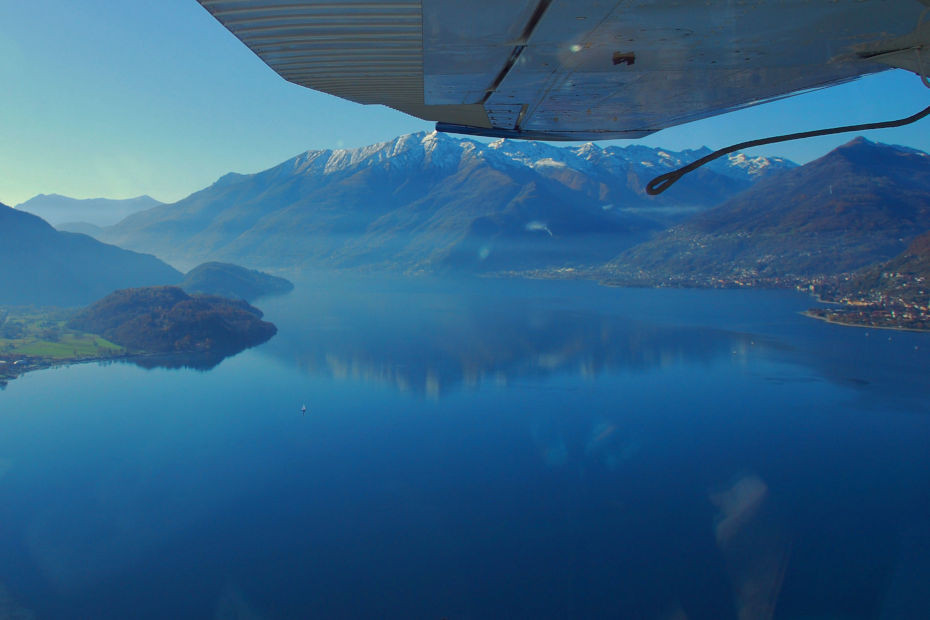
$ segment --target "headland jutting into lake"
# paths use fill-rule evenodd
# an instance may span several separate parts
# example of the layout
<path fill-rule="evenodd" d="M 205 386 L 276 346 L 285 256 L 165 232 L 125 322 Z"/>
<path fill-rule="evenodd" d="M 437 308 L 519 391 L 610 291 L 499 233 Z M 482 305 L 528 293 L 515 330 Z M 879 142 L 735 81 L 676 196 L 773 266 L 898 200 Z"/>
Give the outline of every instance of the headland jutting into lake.
<path fill-rule="evenodd" d="M 173 365 L 172 358 L 206 357 L 216 363 L 224 357 L 265 342 L 278 331 L 274 325 L 261 319 L 262 312 L 244 301 L 208 295 L 189 295 L 177 287 L 165 286 L 119 290 L 89 307 L 76 313 L 57 309 L 33 309 L 3 310 L 0 318 L 0 385 L 26 372 L 65 364 L 122 359 L 137 359 L 145 365 Z M 144 363 L 156 358 L 163 361 L 152 364 Z"/>

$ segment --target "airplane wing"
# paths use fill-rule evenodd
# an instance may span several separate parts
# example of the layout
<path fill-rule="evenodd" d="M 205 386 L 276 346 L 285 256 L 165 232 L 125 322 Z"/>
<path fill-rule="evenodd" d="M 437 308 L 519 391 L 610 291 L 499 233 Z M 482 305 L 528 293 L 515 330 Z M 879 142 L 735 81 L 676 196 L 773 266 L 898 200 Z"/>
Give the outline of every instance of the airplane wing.
<path fill-rule="evenodd" d="M 383 104 L 423 119 L 438 121 L 436 129 L 489 136 L 554 140 L 582 140 L 641 137 L 660 129 L 844 81 L 896 66 L 922 73 L 921 45 L 930 44 L 930 23 L 923 22 L 926 0 L 229 0 L 198 0 L 209 12 L 282 77 L 297 84 L 364 104 Z"/>

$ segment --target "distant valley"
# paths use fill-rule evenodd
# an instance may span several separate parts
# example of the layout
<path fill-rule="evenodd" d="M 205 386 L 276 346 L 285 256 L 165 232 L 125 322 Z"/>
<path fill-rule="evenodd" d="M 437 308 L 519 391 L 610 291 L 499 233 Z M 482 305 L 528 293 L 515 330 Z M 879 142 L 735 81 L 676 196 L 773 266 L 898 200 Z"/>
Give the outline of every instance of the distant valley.
<path fill-rule="evenodd" d="M 55 194 L 40 194 L 14 207 L 14 208 L 40 217 L 60 230 L 85 233 L 103 227 L 113 225 L 132 214 L 164 204 L 146 195 L 128 199 L 109 199 L 105 198 L 77 199 Z"/>
<path fill-rule="evenodd" d="M 0 305 L 34 305 L 75 306 L 89 303 L 117 289 L 123 288 L 177 283 L 183 278 L 180 272 L 153 256 L 134 252 L 103 243 L 85 235 L 58 231 L 37 216 L 0 204 Z"/>

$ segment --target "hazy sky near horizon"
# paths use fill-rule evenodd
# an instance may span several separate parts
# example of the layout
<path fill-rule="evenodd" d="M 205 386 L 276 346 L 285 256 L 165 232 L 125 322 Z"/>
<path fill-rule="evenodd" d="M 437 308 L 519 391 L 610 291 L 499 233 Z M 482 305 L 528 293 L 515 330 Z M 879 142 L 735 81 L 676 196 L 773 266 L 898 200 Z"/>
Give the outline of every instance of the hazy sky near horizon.
<path fill-rule="evenodd" d="M 290 84 L 275 74 L 193 0 L 161 0 L 147 3 L 112 0 L 38 0 L 34 2 L 0 1 L 0 202 L 13 206 L 39 193 L 57 193 L 79 198 L 99 197 L 124 198 L 146 194 L 163 201 L 174 201 L 208 185 L 227 172 L 249 173 L 265 169 L 306 150 L 361 146 L 411 132 L 432 130 L 433 125 L 380 106 L 363 106 Z M 914 75 L 900 71 L 890 71 L 843 85 L 658 132 L 639 143 L 677 150 L 705 145 L 715 148 L 768 135 L 910 116 L 930 103 L 930 93 Z M 852 138 L 848 135 L 765 147 L 752 152 L 782 155 L 803 163 Z M 909 127 L 867 133 L 869 139 L 930 150 L 930 120 Z"/>

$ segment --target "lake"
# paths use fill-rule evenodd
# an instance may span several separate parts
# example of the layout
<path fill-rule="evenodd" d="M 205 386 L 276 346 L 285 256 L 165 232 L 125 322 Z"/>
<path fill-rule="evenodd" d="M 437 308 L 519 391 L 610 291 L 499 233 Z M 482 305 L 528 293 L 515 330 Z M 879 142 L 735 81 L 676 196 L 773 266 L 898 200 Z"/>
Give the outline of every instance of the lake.
<path fill-rule="evenodd" d="M 829 325 L 798 314 L 815 303 L 800 293 L 777 291 L 619 289 L 582 282 L 304 277 L 288 296 L 255 302 L 279 328 L 278 336 L 211 369 L 147 369 L 124 363 L 78 365 L 26 374 L 0 393 L 0 618 L 449 618 L 916 618 L 930 615 L 930 335 Z"/>

